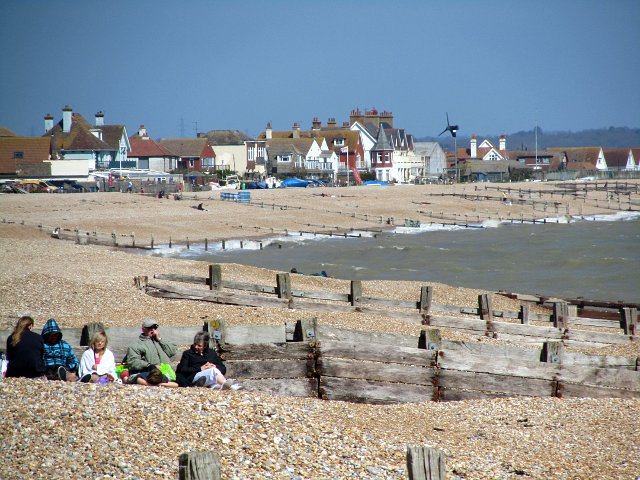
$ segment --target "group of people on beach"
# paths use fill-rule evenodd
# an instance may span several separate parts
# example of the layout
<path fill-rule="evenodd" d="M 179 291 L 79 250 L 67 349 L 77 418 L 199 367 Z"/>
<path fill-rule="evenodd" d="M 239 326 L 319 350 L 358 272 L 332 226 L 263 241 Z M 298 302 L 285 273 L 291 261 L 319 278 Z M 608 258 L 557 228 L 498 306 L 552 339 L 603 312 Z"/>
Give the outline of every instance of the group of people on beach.
<path fill-rule="evenodd" d="M 33 332 L 34 320 L 28 316 L 23 316 L 18 321 L 12 333 L 7 339 L 6 352 L 7 363 L 6 377 L 38 378 L 71 382 L 107 384 L 112 382 L 152 386 L 179 387 L 206 387 L 214 389 L 240 389 L 240 385 L 225 377 L 226 367 L 217 353 L 210 345 L 210 334 L 204 330 L 196 333 L 192 346 L 183 352 L 175 372 L 170 364 L 177 351 L 176 345 L 161 338 L 158 322 L 151 319 L 144 319 L 139 337 L 128 346 L 126 355 L 121 365 L 116 364 L 114 354 L 108 347 L 108 337 L 104 331 L 98 330 L 90 340 L 89 347 L 78 361 L 72 346 L 62 338 L 63 334 L 55 319 L 49 319 L 45 324 L 40 335 Z"/>

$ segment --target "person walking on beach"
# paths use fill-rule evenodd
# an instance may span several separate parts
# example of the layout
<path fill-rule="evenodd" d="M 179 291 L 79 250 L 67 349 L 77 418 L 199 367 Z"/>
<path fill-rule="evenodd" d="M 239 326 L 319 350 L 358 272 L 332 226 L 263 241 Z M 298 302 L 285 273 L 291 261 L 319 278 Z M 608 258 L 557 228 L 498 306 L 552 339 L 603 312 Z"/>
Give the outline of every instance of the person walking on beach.
<path fill-rule="evenodd" d="M 195 335 L 193 343 L 189 349 L 183 352 L 181 359 L 176 372 L 178 384 L 183 387 L 193 386 L 202 387 L 207 387 L 217 389 L 237 389 L 241 387 L 225 377 L 226 367 L 214 349 L 210 348 L 210 334 L 204 331 L 200 331 Z"/>
<path fill-rule="evenodd" d="M 145 380 L 154 367 L 160 369 L 162 364 L 169 364 L 172 358 L 177 352 L 176 347 L 173 343 L 163 340 L 160 335 L 158 323 L 152 319 L 145 319 L 142 324 L 142 331 L 137 340 L 128 347 L 125 361 L 129 368 L 129 383 L 139 383 L 137 379 Z"/>
<path fill-rule="evenodd" d="M 45 324 L 42 331 L 42 337 L 44 341 L 43 359 L 46 371 L 45 374 L 47 378 L 51 380 L 76 381 L 77 377 L 78 361 L 73 349 L 67 342 L 62 339 L 63 335 L 59 326 L 55 319 L 51 318 Z"/>
<path fill-rule="evenodd" d="M 45 372 L 45 368 L 43 360 L 44 342 L 42 336 L 32 331 L 34 323 L 33 319 L 28 316 L 23 316 L 18 321 L 12 333 L 7 339 L 6 351 L 8 363 L 6 377 L 19 377 L 36 378 L 44 376 Z"/>
<path fill-rule="evenodd" d="M 115 381 L 117 377 L 116 371 L 115 358 L 111 350 L 107 348 L 108 340 L 106 333 L 102 331 L 98 331 L 94 335 L 90 343 L 90 347 L 83 354 L 80 363 L 79 374 L 82 382 L 103 383 L 107 383 Z"/>
<path fill-rule="evenodd" d="M 127 191 L 128 193 L 132 193 L 133 188 L 133 184 L 131 180 L 129 180 L 127 187 Z"/>

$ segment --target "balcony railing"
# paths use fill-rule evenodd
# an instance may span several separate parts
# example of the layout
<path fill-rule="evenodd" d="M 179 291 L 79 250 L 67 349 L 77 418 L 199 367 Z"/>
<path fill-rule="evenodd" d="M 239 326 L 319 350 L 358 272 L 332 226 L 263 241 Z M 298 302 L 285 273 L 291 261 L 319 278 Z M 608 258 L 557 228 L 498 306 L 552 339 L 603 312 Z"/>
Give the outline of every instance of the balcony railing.
<path fill-rule="evenodd" d="M 333 169 L 333 163 L 331 162 L 309 161 L 305 161 L 305 167 L 307 170 L 311 170 L 332 171 Z"/>

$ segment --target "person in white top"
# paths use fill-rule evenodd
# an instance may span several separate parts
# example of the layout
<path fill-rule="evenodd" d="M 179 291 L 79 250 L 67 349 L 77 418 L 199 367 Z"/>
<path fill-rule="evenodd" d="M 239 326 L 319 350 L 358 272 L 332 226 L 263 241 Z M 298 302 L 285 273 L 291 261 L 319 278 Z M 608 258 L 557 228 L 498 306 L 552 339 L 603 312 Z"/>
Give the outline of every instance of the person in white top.
<path fill-rule="evenodd" d="M 93 337 L 90 343 L 90 348 L 86 350 L 82 356 L 80 363 L 79 372 L 80 381 L 86 383 L 90 382 L 95 383 L 108 383 L 116 380 L 116 370 L 115 359 L 112 351 L 107 348 L 108 340 L 106 333 L 99 330 Z"/>

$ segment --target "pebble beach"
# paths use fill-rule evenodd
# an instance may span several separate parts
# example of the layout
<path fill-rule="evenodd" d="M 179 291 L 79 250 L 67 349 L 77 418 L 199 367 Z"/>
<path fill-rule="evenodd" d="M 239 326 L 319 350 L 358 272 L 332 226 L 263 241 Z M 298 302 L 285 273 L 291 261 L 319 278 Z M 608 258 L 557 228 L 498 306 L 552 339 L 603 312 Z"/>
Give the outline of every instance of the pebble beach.
<path fill-rule="evenodd" d="M 434 446 L 447 453 L 447 478 L 476 479 L 640 479 L 640 399 L 609 399 L 505 398 L 491 400 L 378 406 L 276 396 L 245 390 L 215 392 L 203 389 L 167 389 L 117 385 L 68 384 L 24 379 L 0 380 L 0 442 L 0 478 L 15 479 L 149 479 L 177 477 L 179 454 L 191 451 L 211 451 L 220 455 L 223 479 L 406 479 L 406 446 Z M 64 328 L 77 328 L 94 321 L 108 326 L 139 327 L 142 318 L 155 318 L 161 326 L 201 326 L 204 320 L 223 319 L 230 325 L 278 325 L 305 317 L 302 311 L 241 307 L 151 297 L 133 286 L 134 276 L 164 273 L 206 276 L 206 264 L 197 261 L 134 255 L 119 247 L 81 244 L 51 237 L 54 228 L 134 236 L 137 244 L 229 239 L 260 239 L 287 231 L 338 232 L 387 229 L 408 219 L 428 220 L 428 214 L 464 223 L 465 216 L 490 220 L 509 218 L 545 218 L 561 215 L 604 215 L 637 207 L 638 193 L 614 199 L 604 191 L 589 192 L 586 199 L 557 193 L 558 183 L 493 184 L 512 191 L 487 190 L 471 185 L 322 188 L 252 191 L 252 204 L 222 202 L 217 191 L 185 193 L 180 201 L 136 194 L 112 193 L 0 195 L 0 330 L 10 330 L 21 315 L 32 315 L 38 331 L 51 316 Z M 420 326 L 382 317 L 318 312 L 319 323 L 352 329 L 418 335 Z M 416 282 L 365 281 L 362 294 L 406 300 L 418 297 L 421 285 Z M 434 283 L 433 303 L 474 307 L 481 291 Z M 274 285 L 276 271 L 241 265 L 222 264 L 224 279 Z M 349 281 L 293 275 L 294 289 L 348 291 Z M 604 347 L 588 354 L 640 357 L 640 345 L 633 343 Z M 494 309 L 518 310 L 518 301 L 495 295 Z M 469 341 L 495 341 L 445 330 L 444 337 Z M 496 197 L 494 201 L 463 198 L 473 193 Z"/>

